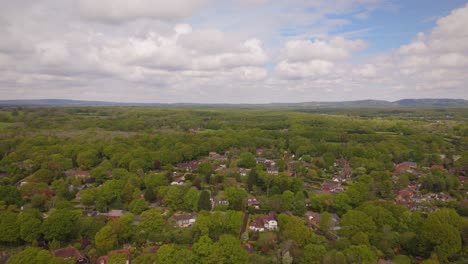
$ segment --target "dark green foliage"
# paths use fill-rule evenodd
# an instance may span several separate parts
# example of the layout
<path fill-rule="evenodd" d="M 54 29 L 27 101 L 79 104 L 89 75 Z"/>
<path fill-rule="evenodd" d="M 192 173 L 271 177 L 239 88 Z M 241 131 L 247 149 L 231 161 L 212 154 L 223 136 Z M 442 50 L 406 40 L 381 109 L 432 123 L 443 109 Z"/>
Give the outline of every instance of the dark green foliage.
<path fill-rule="evenodd" d="M 201 192 L 198 202 L 198 210 L 201 210 L 210 211 L 212 206 L 211 205 L 210 195 L 208 191 L 205 190 Z"/>

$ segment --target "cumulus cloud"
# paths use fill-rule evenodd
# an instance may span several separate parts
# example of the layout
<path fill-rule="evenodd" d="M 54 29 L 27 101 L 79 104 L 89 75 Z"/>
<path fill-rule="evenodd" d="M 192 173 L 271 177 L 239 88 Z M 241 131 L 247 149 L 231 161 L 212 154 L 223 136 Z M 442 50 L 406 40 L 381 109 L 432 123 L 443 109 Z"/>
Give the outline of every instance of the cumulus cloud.
<path fill-rule="evenodd" d="M 207 0 L 173 0 L 169 1 L 159 0 L 101 0 L 97 1 L 93 0 L 79 0 L 78 3 L 79 10 L 84 17 L 92 19 L 110 22 L 120 22 L 140 18 L 152 18 L 164 20 L 173 20 L 190 16 L 196 10 L 209 1 Z"/>
<path fill-rule="evenodd" d="M 334 70 L 336 62 L 350 58 L 352 53 L 365 49 L 367 45 L 363 40 L 349 40 L 339 36 L 326 40 L 293 40 L 286 43 L 284 48 L 280 57 L 281 59 L 276 68 L 276 71 L 280 77 L 295 79 L 300 78 L 316 78 L 328 75 Z"/>
<path fill-rule="evenodd" d="M 350 22 L 350 18 L 326 17 L 335 14 L 370 14 L 379 1 L 310 1 L 294 0 L 290 2 L 261 0 L 229 1 L 133 1 L 43 0 L 39 1 L 24 0 L 5 3 L 0 12 L 0 84 L 0 97 L 8 99 L 19 98 L 66 98 L 115 101 L 190 102 L 255 102 L 359 99 L 366 98 L 397 99 L 403 97 L 437 97 L 449 95 L 466 97 L 466 86 L 468 82 L 468 5 L 455 10 L 445 17 L 439 19 L 432 30 L 418 34 L 406 44 L 370 57 L 364 57 L 362 52 L 372 43 L 372 39 L 345 34 L 337 35 L 329 33 Z M 234 14 L 228 19 L 222 14 L 209 13 L 204 7 L 221 5 Z"/>

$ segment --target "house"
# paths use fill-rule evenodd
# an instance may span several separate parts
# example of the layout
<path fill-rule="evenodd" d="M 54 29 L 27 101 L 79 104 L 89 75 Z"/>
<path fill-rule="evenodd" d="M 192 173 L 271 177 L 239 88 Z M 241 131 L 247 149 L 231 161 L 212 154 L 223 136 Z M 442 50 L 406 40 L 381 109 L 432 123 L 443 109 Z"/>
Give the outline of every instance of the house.
<path fill-rule="evenodd" d="M 338 172 L 337 178 L 339 178 L 343 180 L 344 181 L 352 176 L 352 170 L 350 162 L 347 160 L 342 158 L 337 160 L 336 159 L 335 165 L 340 168 Z"/>
<path fill-rule="evenodd" d="M 123 249 L 119 250 L 115 250 L 110 252 L 108 252 L 108 255 L 102 256 L 97 259 L 96 264 L 107 264 L 109 257 L 113 256 L 111 255 L 120 254 L 125 255 L 126 259 L 126 260 L 125 264 L 131 264 L 131 253 L 129 249 Z"/>
<path fill-rule="evenodd" d="M 249 227 L 250 231 L 254 232 L 258 232 L 271 231 L 277 230 L 278 226 L 277 220 L 275 215 L 273 214 L 268 214 L 270 215 L 265 215 L 256 217 L 255 219 L 251 221 Z"/>
<path fill-rule="evenodd" d="M 273 174 L 275 175 L 279 173 L 279 172 L 278 168 L 268 167 L 267 169 L 267 173 L 269 174 Z"/>
<path fill-rule="evenodd" d="M 183 176 L 179 177 L 174 178 L 170 185 L 177 185 L 181 186 L 185 185 L 185 177 Z"/>
<path fill-rule="evenodd" d="M 97 215 L 97 211 L 93 209 L 87 209 L 82 211 L 82 216 L 89 217 L 93 217 Z"/>
<path fill-rule="evenodd" d="M 439 169 L 443 171 L 446 171 L 445 167 L 443 165 L 439 165 L 435 164 L 437 165 L 432 165 L 430 169 L 433 170 Z"/>
<path fill-rule="evenodd" d="M 118 219 L 127 212 L 123 210 L 111 210 L 107 213 L 101 213 L 98 215 L 103 215 L 107 217 L 108 219 L 112 219 L 113 220 Z"/>
<path fill-rule="evenodd" d="M 259 209 L 260 208 L 260 204 L 256 198 L 254 197 L 250 198 L 249 199 L 248 197 L 247 202 L 248 207 L 252 207 L 256 209 Z"/>
<path fill-rule="evenodd" d="M 414 162 L 403 162 L 394 166 L 394 169 L 396 173 L 401 174 L 408 172 L 412 172 L 413 170 L 413 169 L 417 168 L 417 164 Z"/>
<path fill-rule="evenodd" d="M 458 179 L 461 185 L 464 185 L 465 182 L 468 177 L 464 176 L 458 176 Z"/>
<path fill-rule="evenodd" d="M 239 168 L 239 174 L 242 176 L 247 176 L 248 174 L 249 172 L 250 174 L 251 169 Z"/>
<path fill-rule="evenodd" d="M 188 172 L 190 172 L 195 171 L 198 167 L 198 165 L 202 162 L 198 160 L 191 160 L 193 161 L 179 163 L 177 164 L 177 168 L 181 169 L 179 170 L 184 170 Z"/>
<path fill-rule="evenodd" d="M 328 181 L 324 181 L 321 186 L 321 190 L 324 191 L 333 193 L 336 192 L 343 191 L 343 189 L 340 182 Z"/>
<path fill-rule="evenodd" d="M 221 155 L 215 152 L 209 152 L 209 159 L 217 161 L 226 161 L 227 159 L 228 158 L 224 155 Z"/>
<path fill-rule="evenodd" d="M 408 189 L 403 189 L 399 191 L 398 194 L 395 199 L 397 204 L 400 204 L 407 205 L 411 203 L 414 196 L 414 194 L 412 190 Z"/>
<path fill-rule="evenodd" d="M 305 214 L 305 216 L 308 222 L 314 225 L 318 225 L 318 224 L 320 220 L 320 213 L 315 212 L 311 211 L 307 211 Z"/>
<path fill-rule="evenodd" d="M 196 219 L 196 213 L 191 213 L 193 214 L 183 214 L 173 215 L 172 219 L 173 218 L 176 222 L 176 225 L 179 227 L 187 227 L 191 226 L 195 223 Z"/>
<path fill-rule="evenodd" d="M 66 247 L 68 248 L 63 248 L 52 251 L 52 255 L 55 257 L 59 258 L 63 258 L 64 260 L 68 260 L 70 259 L 75 260 L 75 264 L 85 264 L 90 263 L 89 259 L 87 258 L 76 249 L 72 247 Z"/>
<path fill-rule="evenodd" d="M 256 158 L 256 162 L 257 164 L 264 163 L 265 163 L 267 159 L 265 158 Z"/>
<path fill-rule="evenodd" d="M 274 167 L 276 164 L 276 162 L 272 160 L 267 160 L 269 159 L 265 160 L 264 165 L 265 163 L 266 167 Z"/>

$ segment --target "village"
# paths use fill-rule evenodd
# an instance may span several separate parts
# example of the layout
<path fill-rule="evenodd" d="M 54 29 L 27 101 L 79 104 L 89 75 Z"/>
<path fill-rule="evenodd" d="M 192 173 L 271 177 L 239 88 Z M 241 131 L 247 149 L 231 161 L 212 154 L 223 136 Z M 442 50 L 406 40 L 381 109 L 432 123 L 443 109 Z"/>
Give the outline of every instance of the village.
<path fill-rule="evenodd" d="M 250 163 L 246 166 L 240 161 L 238 156 L 234 156 L 228 151 L 222 155 L 212 151 L 206 157 L 177 164 L 169 170 L 165 171 L 160 161 L 155 161 L 155 170 L 148 173 L 148 177 L 155 173 L 169 175 L 171 180 L 166 183 L 175 188 L 187 188 L 187 186 L 196 186 L 191 180 L 203 172 L 202 164 L 209 164 L 210 177 L 216 182 L 216 178 L 222 175 L 237 179 L 234 184 L 239 188 L 246 188 L 249 176 L 255 171 L 262 173 L 272 180 L 276 177 L 296 178 L 300 171 L 307 173 L 315 168 L 313 158 L 305 157 L 306 161 L 293 155 L 285 155 L 280 159 L 263 154 L 269 150 L 257 149 L 255 156 L 249 153 Z M 443 203 L 447 203 L 454 200 L 448 193 L 441 192 L 435 193 L 422 190 L 422 183 L 418 180 L 427 173 L 433 171 L 444 173 L 448 172 L 442 165 L 420 168 L 413 162 L 403 162 L 394 165 L 392 180 L 395 186 L 401 186 L 401 189 L 395 189 L 393 196 L 395 205 L 402 205 L 413 211 L 431 212 L 435 210 Z M 353 169 L 347 160 L 339 158 L 328 168 L 322 168 L 322 177 L 316 177 L 304 182 L 304 186 L 309 186 L 303 191 L 309 195 L 299 202 L 303 204 L 303 225 L 312 231 L 320 235 L 324 235 L 321 220 L 322 211 L 314 210 L 314 196 L 335 195 L 345 192 L 354 180 Z M 258 239 L 258 233 L 269 232 L 277 232 L 282 228 L 278 223 L 278 214 L 297 215 L 297 211 L 293 212 L 284 208 L 272 206 L 269 202 L 268 193 L 258 192 L 253 189 L 249 193 L 245 192 L 241 202 L 241 207 L 236 209 L 243 209 L 243 221 L 239 234 L 239 238 L 247 237 L 243 246 L 247 252 L 253 252 L 249 239 Z M 91 175 L 90 171 L 76 169 L 66 170 L 65 175 L 75 184 L 67 186 L 69 190 L 76 192 L 75 199 L 75 207 L 81 209 L 84 217 L 104 218 L 108 221 L 117 221 L 130 211 L 121 208 L 110 209 L 106 212 L 100 212 L 92 205 L 81 203 L 81 195 L 88 188 L 93 188 L 94 184 L 90 179 Z M 160 210 L 161 214 L 176 228 L 190 228 L 197 223 L 197 211 L 178 210 L 178 208 L 169 208 L 164 198 L 147 204 L 148 209 L 154 208 Z M 224 211 L 235 209 L 229 204 L 233 202 L 225 193 L 222 188 L 205 185 L 196 188 L 209 188 L 209 211 Z M 52 256 L 75 260 L 77 264 L 90 263 L 88 258 L 75 248 L 67 247 L 52 251 Z M 98 257 L 95 263 L 106 264 L 109 256 L 120 254 L 125 256 L 127 263 L 131 263 L 131 250 L 135 250 L 134 245 L 125 244 L 123 249 L 109 251 L 106 255 Z M 326 232 L 329 237 L 336 241 L 340 228 L 340 216 L 335 213 L 327 213 L 331 218 L 330 227 Z M 463 186 L 466 177 L 464 172 L 460 172 L 460 176 L 454 178 L 459 182 L 458 186 Z M 156 253 L 161 244 L 150 244 L 141 246 L 149 246 L 152 254 Z M 40 238 L 37 244 L 46 249 L 49 248 L 47 239 Z M 411 178 L 405 187 L 399 184 L 401 175 Z M 140 215 L 136 214 L 132 225 L 138 225 L 140 221 Z M 53 191 L 47 189 L 45 194 L 51 197 L 55 195 Z M 25 180 L 19 183 L 19 187 L 25 186 L 29 183 Z M 99 196 L 100 186 L 96 186 L 95 190 Z M 109 170 L 108 177 L 112 179 L 112 174 Z M 145 200 L 143 192 L 140 199 Z M 49 216 L 44 212 L 44 219 Z M 231 160 L 238 160 L 237 164 Z"/>

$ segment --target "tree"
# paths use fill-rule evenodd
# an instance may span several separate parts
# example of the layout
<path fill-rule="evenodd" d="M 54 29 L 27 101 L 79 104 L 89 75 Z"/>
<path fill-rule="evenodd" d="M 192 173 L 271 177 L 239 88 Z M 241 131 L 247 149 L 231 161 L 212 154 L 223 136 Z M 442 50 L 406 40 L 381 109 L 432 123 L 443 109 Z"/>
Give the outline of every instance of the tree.
<path fill-rule="evenodd" d="M 13 212 L 9 211 L 5 211 L 0 213 L 0 242 L 5 242 L 10 243 L 15 242 L 20 238 L 19 233 L 20 229 L 18 224 L 17 221 L 17 214 Z"/>
<path fill-rule="evenodd" d="M 157 258 L 156 257 L 157 261 L 156 263 L 179 264 L 183 264 L 192 263 L 194 262 L 194 256 L 192 252 L 187 249 L 188 248 L 178 246 L 165 244 L 165 245 L 161 246 L 156 254 Z"/>
<path fill-rule="evenodd" d="M 15 186 L 6 185 L 4 186 L 0 186 L 0 201 L 4 201 L 7 205 L 15 204 L 15 205 L 19 206 L 22 204 L 22 200 L 20 192 L 17 190 Z"/>
<path fill-rule="evenodd" d="M 117 235 L 113 229 L 111 225 L 105 225 L 100 231 L 96 233 L 95 240 L 96 248 L 102 252 L 103 253 L 105 253 L 113 249 L 117 246 L 118 240 L 118 239 Z"/>
<path fill-rule="evenodd" d="M 304 221 L 302 218 L 295 216 L 289 216 L 284 214 L 280 214 L 278 218 L 279 223 L 278 223 L 281 228 L 281 233 L 284 238 L 292 240 L 296 242 L 299 246 L 303 246 L 309 243 L 316 242 L 319 240 L 317 236 L 309 228 L 304 225 Z"/>
<path fill-rule="evenodd" d="M 156 200 L 156 196 L 153 188 L 151 187 L 150 187 L 146 189 L 144 193 L 144 199 L 150 202 L 154 202 Z"/>
<path fill-rule="evenodd" d="M 321 263 L 322 258 L 327 252 L 326 248 L 322 245 L 308 244 L 304 247 L 300 261 L 300 263 L 307 264 Z"/>
<path fill-rule="evenodd" d="M 300 191 L 296 193 L 294 199 L 292 206 L 293 207 L 292 209 L 294 214 L 302 217 L 307 210 L 307 206 L 306 208 L 304 193 L 301 191 Z"/>
<path fill-rule="evenodd" d="M 183 208 L 183 200 L 184 192 L 183 187 L 182 187 L 178 185 L 171 185 L 165 189 L 165 193 L 163 194 L 164 200 L 167 205 L 170 209 L 175 210 Z"/>
<path fill-rule="evenodd" d="M 195 187 L 191 187 L 185 194 L 183 199 L 184 201 L 184 208 L 187 210 L 193 211 L 197 211 L 198 202 L 199 198 L 199 192 Z"/>
<path fill-rule="evenodd" d="M 96 189 L 94 188 L 83 189 L 79 194 L 80 194 L 80 202 L 85 206 L 92 206 L 95 204 L 96 196 Z"/>
<path fill-rule="evenodd" d="M 81 169 L 89 169 L 94 166 L 99 162 L 98 155 L 98 154 L 95 150 L 89 149 L 91 150 L 88 150 L 78 153 L 77 158 L 77 162 Z"/>
<path fill-rule="evenodd" d="M 258 175 L 255 169 L 253 169 L 249 172 L 247 182 L 247 188 L 249 192 L 253 191 L 253 187 L 256 186 L 256 185 L 258 181 Z"/>
<path fill-rule="evenodd" d="M 198 261 L 196 262 L 200 263 L 203 263 L 203 260 L 211 254 L 213 249 L 213 241 L 206 235 L 202 236 L 201 236 L 197 242 L 193 244 L 193 251 L 197 257 Z"/>
<path fill-rule="evenodd" d="M 240 211 L 245 209 L 245 200 L 247 196 L 247 194 L 245 190 L 237 187 L 230 187 L 225 190 L 225 192 L 226 196 L 229 203 L 229 208 L 233 209 L 234 210 Z"/>
<path fill-rule="evenodd" d="M 80 227 L 79 222 L 81 215 L 81 211 L 75 211 L 68 209 L 58 209 L 51 212 L 48 218 L 45 219 L 42 225 L 42 231 L 47 239 L 56 240 L 62 242 L 68 242 L 74 239 L 78 236 Z"/>
<path fill-rule="evenodd" d="M 293 258 L 289 252 L 289 251 L 285 253 L 282 257 L 282 264 L 292 264 L 293 262 Z"/>
<path fill-rule="evenodd" d="M 256 247 L 260 252 L 265 253 L 273 249 L 277 246 L 278 238 L 276 234 L 271 232 L 267 232 L 263 233 L 260 233 L 259 238 L 255 244 Z"/>
<path fill-rule="evenodd" d="M 285 190 L 281 196 L 281 206 L 282 210 L 287 211 L 292 210 L 295 197 L 294 193 L 288 190 Z"/>
<path fill-rule="evenodd" d="M 201 192 L 198 202 L 198 207 L 197 205 L 198 210 L 201 210 L 210 211 L 212 207 L 210 197 L 210 195 L 208 191 L 205 190 Z"/>
<path fill-rule="evenodd" d="M 143 212 L 140 216 L 140 222 L 137 228 L 137 234 L 145 240 L 150 239 L 148 240 L 157 241 L 161 238 L 161 234 L 163 230 L 165 224 L 165 220 L 162 213 L 164 213 L 159 209 L 154 208 Z"/>
<path fill-rule="evenodd" d="M 256 161 L 255 157 L 252 153 L 248 152 L 244 152 L 239 156 L 239 160 L 238 161 L 237 166 L 243 168 L 254 168 L 256 165 Z"/>
<path fill-rule="evenodd" d="M 140 214 L 148 208 L 148 203 L 143 199 L 139 198 L 132 201 L 129 205 L 129 210 L 133 213 L 138 215 L 139 214 Z"/>
<path fill-rule="evenodd" d="M 216 264 L 214 263 L 237 264 L 248 263 L 248 255 L 246 251 L 240 246 L 240 241 L 235 237 L 231 235 L 222 235 L 219 240 L 219 241 L 214 244 L 212 253 L 209 256 L 206 261 L 206 263 L 211 263 Z"/>
<path fill-rule="evenodd" d="M 368 246 L 364 245 L 359 245 L 355 246 L 351 246 L 348 248 L 344 250 L 344 253 L 349 263 L 367 263 L 369 264 L 378 262 L 377 261 L 377 257 L 376 255 Z"/>
<path fill-rule="evenodd" d="M 27 247 L 26 249 L 14 255 L 8 259 L 7 264 L 23 264 L 27 263 L 42 264 L 57 264 L 61 263 L 58 259 L 53 257 L 49 251 L 40 249 L 40 248 L 31 247 Z"/>
<path fill-rule="evenodd" d="M 330 213 L 326 212 L 325 212 L 321 214 L 319 224 L 319 229 L 326 234 L 327 234 L 332 231 L 333 223 L 332 217 Z"/>
<path fill-rule="evenodd" d="M 373 221 L 371 217 L 362 212 L 354 210 L 351 210 L 344 214 L 340 222 L 341 229 L 340 229 L 339 233 L 344 236 L 350 238 L 356 233 L 361 231 L 370 235 L 374 233 L 376 229 L 375 223 Z"/>
<path fill-rule="evenodd" d="M 202 176 L 205 183 L 209 183 L 210 181 L 211 176 L 213 173 L 213 168 L 211 164 L 212 163 L 207 162 L 203 162 L 198 165 L 198 171 Z"/>
<path fill-rule="evenodd" d="M 124 253 L 115 253 L 117 254 L 112 254 L 108 259 L 107 264 L 123 264 L 127 263 L 127 255 Z"/>
<path fill-rule="evenodd" d="M 457 228 L 462 225 L 462 220 L 453 209 L 441 209 L 441 210 L 431 213 L 428 218 L 424 222 L 421 231 L 422 238 L 432 244 L 434 250 L 443 262 L 445 262 L 451 257 L 461 250 L 462 244 L 460 234 Z"/>
<path fill-rule="evenodd" d="M 35 241 L 40 237 L 41 231 L 42 219 L 40 211 L 32 209 L 33 210 L 26 211 L 19 215 L 18 218 L 19 230 L 20 238 L 23 240 L 31 243 Z"/>

